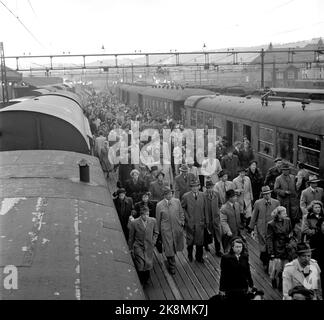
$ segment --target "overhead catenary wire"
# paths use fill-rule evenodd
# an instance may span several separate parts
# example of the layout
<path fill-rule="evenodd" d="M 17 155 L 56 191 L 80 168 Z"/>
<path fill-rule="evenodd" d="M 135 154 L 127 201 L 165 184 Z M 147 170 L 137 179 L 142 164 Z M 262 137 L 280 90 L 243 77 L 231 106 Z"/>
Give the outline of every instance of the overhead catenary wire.
<path fill-rule="evenodd" d="M 20 19 L 19 17 L 15 15 L 13 11 L 9 9 L 5 3 L 1 0 L 0 1 L 0 3 L 15 17 L 24 28 L 33 38 L 36 42 L 44 48 L 46 47 L 37 39 L 37 38 L 27 27 Z"/>
<path fill-rule="evenodd" d="M 37 17 L 37 15 L 32 5 L 30 0 L 28 0 L 29 5 L 33 12 L 36 17 Z"/>

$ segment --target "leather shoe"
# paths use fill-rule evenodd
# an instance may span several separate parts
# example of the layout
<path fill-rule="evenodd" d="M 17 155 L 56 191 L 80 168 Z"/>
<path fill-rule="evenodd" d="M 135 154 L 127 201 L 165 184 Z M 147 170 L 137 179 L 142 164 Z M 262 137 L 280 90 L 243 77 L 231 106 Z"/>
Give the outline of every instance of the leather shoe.
<path fill-rule="evenodd" d="M 188 253 L 188 258 L 191 263 L 193 260 L 193 256 L 189 254 Z"/>

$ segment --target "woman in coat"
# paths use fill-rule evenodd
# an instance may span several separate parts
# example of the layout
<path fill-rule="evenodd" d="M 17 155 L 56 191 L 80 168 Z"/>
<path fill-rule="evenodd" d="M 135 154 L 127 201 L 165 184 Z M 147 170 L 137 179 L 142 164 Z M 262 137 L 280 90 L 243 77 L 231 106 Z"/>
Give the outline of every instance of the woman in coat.
<path fill-rule="evenodd" d="M 154 248 L 158 234 L 158 230 L 156 220 L 155 218 L 149 217 L 149 211 L 147 207 L 143 207 L 141 211 L 140 217 L 135 219 L 131 221 L 130 225 L 129 238 L 128 245 L 133 258 L 135 266 L 138 272 L 140 280 L 144 284 L 146 284 L 148 280 L 150 275 L 150 271 L 153 267 L 153 262 Z"/>
<path fill-rule="evenodd" d="M 176 252 L 184 250 L 184 234 L 183 230 L 184 224 L 184 213 L 179 199 L 173 198 L 172 190 L 168 187 L 165 187 L 164 192 L 164 199 L 160 201 L 157 205 L 156 210 L 156 217 L 158 229 L 162 239 L 162 243 L 166 257 L 167 257 L 169 265 L 169 270 L 171 274 L 175 274 L 175 256 Z"/>
<path fill-rule="evenodd" d="M 257 161 L 253 160 L 252 160 L 249 165 L 248 169 L 246 171 L 246 176 L 250 178 L 252 189 L 253 198 L 252 205 L 253 206 L 256 200 L 260 199 L 260 195 L 261 189 L 263 185 L 263 177 L 260 171 L 257 167 Z"/>
<path fill-rule="evenodd" d="M 106 178 L 110 177 L 109 176 L 109 172 L 113 169 L 113 165 L 110 162 L 108 157 L 109 153 L 109 143 L 108 141 L 104 141 L 103 148 L 100 149 L 99 157 L 100 163 L 101 165 Z"/>
<path fill-rule="evenodd" d="M 270 256 L 270 259 L 280 259 L 280 265 L 277 271 L 278 276 L 277 280 L 279 280 L 279 286 L 282 282 L 282 273 L 284 265 L 288 262 L 289 253 L 287 249 L 290 239 L 292 232 L 292 227 L 291 222 L 286 213 L 286 208 L 282 206 L 278 206 L 271 214 L 273 218 L 267 225 L 266 243 L 267 247 L 267 251 Z M 273 286 L 276 287 L 278 283 L 273 281 Z"/>
<path fill-rule="evenodd" d="M 317 200 L 313 200 L 307 208 L 308 213 L 307 214 L 303 216 L 302 226 L 301 229 L 302 235 L 302 239 L 305 241 L 309 241 L 315 234 L 317 230 L 317 224 L 319 220 L 319 219 L 324 218 L 323 205 L 322 201 Z"/>
<path fill-rule="evenodd" d="M 247 293 L 252 290 L 253 286 L 253 280 L 252 280 L 248 256 L 246 253 L 242 239 L 236 237 L 231 243 L 231 247 L 230 252 L 222 257 L 221 262 L 221 271 L 219 292 L 221 295 L 225 295 L 227 299 L 232 300 L 248 300 L 248 296 Z"/>

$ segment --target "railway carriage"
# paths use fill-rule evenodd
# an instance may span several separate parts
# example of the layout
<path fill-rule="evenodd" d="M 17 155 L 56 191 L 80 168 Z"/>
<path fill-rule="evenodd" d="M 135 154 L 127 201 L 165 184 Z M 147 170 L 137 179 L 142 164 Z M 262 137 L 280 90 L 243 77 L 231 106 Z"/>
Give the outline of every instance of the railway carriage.
<path fill-rule="evenodd" d="M 218 135 L 226 135 L 230 145 L 237 141 L 242 141 L 244 134 L 250 140 L 260 167 L 265 172 L 272 165 L 275 158 L 280 156 L 294 167 L 300 162 L 305 163 L 306 168 L 324 178 L 324 104 L 314 103 L 306 104 L 290 101 L 270 101 L 262 105 L 261 98 L 247 98 L 220 96 L 193 96 L 188 98 L 184 104 L 187 112 L 186 126 L 195 128 L 200 123 L 206 124 L 211 128 L 215 128 Z"/>

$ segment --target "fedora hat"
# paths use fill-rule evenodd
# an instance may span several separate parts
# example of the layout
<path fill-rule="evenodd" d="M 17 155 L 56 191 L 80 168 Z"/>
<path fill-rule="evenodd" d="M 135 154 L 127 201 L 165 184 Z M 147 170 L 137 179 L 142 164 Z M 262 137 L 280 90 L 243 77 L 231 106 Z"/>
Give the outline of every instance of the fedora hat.
<path fill-rule="evenodd" d="M 182 164 L 180 168 L 179 167 L 179 171 L 186 172 L 190 171 L 189 170 L 188 166 L 186 164 Z"/>
<path fill-rule="evenodd" d="M 157 178 L 159 175 L 163 175 L 164 178 L 165 176 L 165 172 L 164 174 L 163 170 L 162 170 L 158 171 L 158 172 L 156 176 Z"/>
<path fill-rule="evenodd" d="M 281 170 L 290 170 L 290 167 L 288 163 L 284 163 L 283 165 L 282 163 Z"/>
<path fill-rule="evenodd" d="M 242 172 L 246 172 L 246 169 L 242 167 L 239 167 L 237 170 L 237 172 L 238 174 Z"/>
<path fill-rule="evenodd" d="M 316 175 L 310 175 L 308 181 L 308 183 L 316 183 L 320 181 L 320 179 L 318 179 Z"/>
<path fill-rule="evenodd" d="M 269 186 L 263 186 L 261 189 L 261 193 L 263 194 L 267 194 L 272 192 L 272 191 Z"/>
<path fill-rule="evenodd" d="M 304 242 L 301 242 L 297 244 L 297 246 L 296 253 L 299 254 L 308 253 L 313 251 L 315 249 L 311 249 L 310 245 L 309 244 Z"/>
<path fill-rule="evenodd" d="M 190 180 L 190 187 L 196 186 L 200 186 L 200 182 L 199 179 L 192 178 L 194 179 Z"/>
<path fill-rule="evenodd" d="M 220 171 L 218 175 L 219 177 L 220 178 L 224 176 L 226 173 L 228 175 L 227 171 L 223 170 L 221 171 Z"/>
<path fill-rule="evenodd" d="M 250 166 L 254 163 L 255 163 L 257 167 L 258 163 L 256 160 L 252 160 L 249 162 L 249 166 Z"/>
<path fill-rule="evenodd" d="M 119 188 L 116 192 L 117 196 L 122 193 L 126 193 L 126 192 L 125 188 Z"/>
<path fill-rule="evenodd" d="M 133 176 L 134 173 L 138 173 L 136 174 L 140 175 L 140 173 L 137 169 L 133 169 L 130 173 L 130 176 Z"/>
<path fill-rule="evenodd" d="M 234 197 L 236 194 L 234 190 L 232 189 L 230 189 L 226 191 L 226 199 L 228 199 Z"/>
<path fill-rule="evenodd" d="M 207 180 L 206 183 L 206 188 L 211 187 L 215 186 L 214 185 L 213 181 L 211 180 Z"/>
<path fill-rule="evenodd" d="M 170 188 L 171 187 L 165 186 L 163 190 L 163 194 L 164 196 L 174 191 Z"/>

